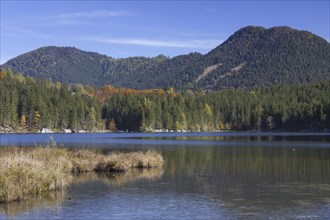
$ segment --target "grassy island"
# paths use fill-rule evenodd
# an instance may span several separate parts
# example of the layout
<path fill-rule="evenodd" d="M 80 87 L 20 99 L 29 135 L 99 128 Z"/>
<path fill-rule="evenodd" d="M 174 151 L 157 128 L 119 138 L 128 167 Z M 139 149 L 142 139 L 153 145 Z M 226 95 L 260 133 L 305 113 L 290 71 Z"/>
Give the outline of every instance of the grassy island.
<path fill-rule="evenodd" d="M 66 148 L 52 147 L 34 147 L 29 148 L 8 147 L 0 149 L 0 203 L 5 203 L 24 199 L 28 195 L 32 194 L 39 195 L 51 190 L 62 189 L 72 182 L 72 174 L 80 172 L 94 172 L 115 171 L 122 172 L 137 168 L 145 168 L 162 167 L 164 162 L 160 153 L 154 151 L 140 152 L 113 152 L 107 155 L 99 154 L 89 150 L 71 150 Z"/>

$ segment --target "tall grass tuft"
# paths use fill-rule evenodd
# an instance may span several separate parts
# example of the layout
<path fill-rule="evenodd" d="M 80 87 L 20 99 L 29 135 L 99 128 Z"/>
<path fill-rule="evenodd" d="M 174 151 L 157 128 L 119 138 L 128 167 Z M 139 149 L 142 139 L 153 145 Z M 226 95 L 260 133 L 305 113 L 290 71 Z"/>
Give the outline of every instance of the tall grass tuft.
<path fill-rule="evenodd" d="M 42 194 L 47 191 L 63 188 L 70 184 L 72 179 L 72 173 L 78 172 L 105 171 L 127 171 L 134 168 L 143 168 L 162 167 L 164 162 L 161 154 L 154 151 L 140 152 L 134 152 L 122 153 L 118 152 L 107 155 L 97 154 L 88 150 L 80 150 L 76 151 L 53 146 L 49 147 L 21 148 L 14 147 L 0 148 L 0 203 L 4 203 L 23 199 L 30 194 Z"/>
<path fill-rule="evenodd" d="M 146 152 L 138 151 L 140 152 L 132 152 L 124 153 L 116 152 L 109 155 L 99 159 L 102 159 L 97 163 L 95 171 L 127 171 L 133 168 L 143 168 L 162 167 L 164 162 L 164 161 L 161 155 L 155 151 L 150 150 Z"/>
<path fill-rule="evenodd" d="M 66 172 L 69 166 L 66 157 L 65 151 L 60 152 L 54 149 L 54 155 L 49 148 L 38 148 L 34 150 L 17 149 L 9 155 L 3 152 L 6 150 L 1 150 L 0 163 L 0 202 L 7 202 L 24 199 L 29 194 L 41 194 L 47 191 L 63 188 L 70 182 L 70 176 L 68 172 Z"/>

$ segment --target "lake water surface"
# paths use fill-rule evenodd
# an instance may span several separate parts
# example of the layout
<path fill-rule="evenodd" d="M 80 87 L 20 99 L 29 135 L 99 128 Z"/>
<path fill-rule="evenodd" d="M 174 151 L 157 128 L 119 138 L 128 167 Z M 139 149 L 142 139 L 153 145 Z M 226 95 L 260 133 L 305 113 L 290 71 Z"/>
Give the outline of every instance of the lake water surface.
<path fill-rule="evenodd" d="M 155 149 L 161 152 L 166 162 L 163 169 L 154 169 L 117 174 L 108 173 L 100 174 L 84 174 L 76 177 L 74 183 L 65 191 L 53 192 L 41 197 L 32 197 L 24 201 L 7 204 L 0 204 L 0 219 L 330 219 L 330 135 L 323 133 L 154 133 L 112 133 L 110 134 L 21 134 L 0 134 L 0 146 L 33 146 L 46 145 L 52 142 L 64 147 L 83 147 L 92 148 L 104 153 L 114 149 L 131 149 L 140 150 Z"/>

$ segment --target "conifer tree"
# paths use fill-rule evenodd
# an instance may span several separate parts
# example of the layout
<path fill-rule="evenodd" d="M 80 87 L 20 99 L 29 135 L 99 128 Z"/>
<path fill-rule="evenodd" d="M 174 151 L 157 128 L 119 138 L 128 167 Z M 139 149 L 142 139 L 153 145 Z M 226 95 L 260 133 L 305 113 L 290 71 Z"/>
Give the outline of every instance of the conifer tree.
<path fill-rule="evenodd" d="M 34 112 L 33 123 L 33 129 L 34 131 L 38 131 L 39 129 L 39 121 L 40 115 L 38 111 L 36 111 Z"/>
<path fill-rule="evenodd" d="M 24 113 L 21 117 L 20 122 L 21 127 L 24 129 L 26 129 L 27 125 L 27 119 Z"/>
<path fill-rule="evenodd" d="M 94 131 L 93 130 L 96 125 L 97 120 L 96 119 L 96 112 L 94 107 L 90 107 L 88 115 L 88 128 L 90 131 Z"/>

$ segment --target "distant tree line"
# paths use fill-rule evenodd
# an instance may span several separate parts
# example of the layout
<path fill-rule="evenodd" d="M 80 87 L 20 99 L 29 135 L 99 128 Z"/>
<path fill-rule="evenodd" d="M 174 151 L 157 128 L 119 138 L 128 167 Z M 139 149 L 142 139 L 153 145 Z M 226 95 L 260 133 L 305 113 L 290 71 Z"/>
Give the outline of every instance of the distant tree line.
<path fill-rule="evenodd" d="M 323 82 L 306 85 L 299 85 L 295 86 L 283 85 L 264 88 L 259 88 L 254 90 L 240 89 L 229 89 L 205 94 L 203 91 L 196 92 L 188 91 L 178 94 L 174 93 L 173 90 L 169 90 L 163 94 L 114 94 L 108 97 L 103 106 L 102 111 L 102 118 L 107 121 L 107 129 L 110 122 L 115 123 L 118 129 L 139 130 L 165 129 L 199 131 L 224 130 L 318 130 L 326 128 L 330 129 L 330 96 L 330 81 Z"/>
<path fill-rule="evenodd" d="M 97 128 L 100 117 L 101 104 L 94 99 L 90 94 L 79 94 L 75 91 L 75 87 L 64 84 L 58 82 L 54 83 L 48 80 L 39 80 L 29 77 L 24 77 L 20 74 L 14 75 L 12 71 L 0 71 L 0 125 L 3 127 L 10 127 L 16 130 L 19 128 L 26 129 L 30 131 L 36 131 L 42 128 L 50 128 L 56 130 L 62 130 L 68 128 L 77 130 L 80 129 L 92 130 Z"/>
<path fill-rule="evenodd" d="M 36 131 L 46 127 L 55 130 L 69 129 L 74 130 L 84 129 L 92 131 L 106 129 L 113 131 L 121 130 L 134 131 L 151 131 L 155 129 L 184 130 L 197 131 L 230 130 L 317 130 L 330 129 L 330 81 L 325 81 L 304 85 L 282 85 L 253 89 L 226 89 L 216 92 L 207 93 L 202 90 L 194 92 L 190 90 L 177 93 L 171 87 L 165 91 L 161 89 L 151 90 L 137 90 L 113 87 L 108 85 L 97 89 L 79 84 L 64 84 L 47 80 L 39 80 L 29 77 L 24 77 L 20 74 L 15 74 L 9 70 L 1 70 L 0 75 L 0 126 L 5 127 L 10 127 L 14 129 L 25 129 L 29 131 Z"/>

